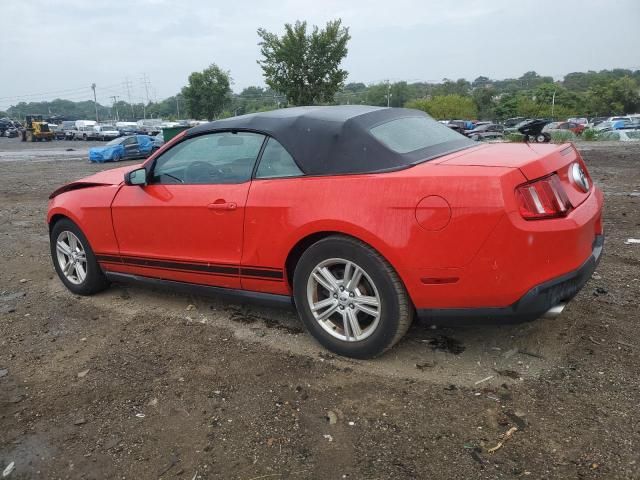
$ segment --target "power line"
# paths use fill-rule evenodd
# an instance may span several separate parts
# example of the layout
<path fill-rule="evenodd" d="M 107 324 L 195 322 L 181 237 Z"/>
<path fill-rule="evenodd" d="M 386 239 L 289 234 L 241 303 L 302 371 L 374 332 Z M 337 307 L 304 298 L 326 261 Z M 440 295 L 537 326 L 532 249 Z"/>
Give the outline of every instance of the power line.
<path fill-rule="evenodd" d="M 119 118 L 117 106 L 117 102 L 118 96 L 114 96 L 116 95 L 109 97 L 113 99 L 113 103 L 112 105 L 115 109 L 115 115 L 116 121 L 119 121 Z"/>
<path fill-rule="evenodd" d="M 82 91 L 87 91 L 89 90 L 85 85 L 84 87 L 72 88 L 60 90 L 55 90 L 47 92 L 36 93 L 32 93 L 0 97 L 0 100 L 19 99 L 31 97 L 36 97 L 40 96 L 61 94 L 81 92 Z M 106 88 L 104 89 L 112 88 L 119 85 L 117 84 L 113 85 L 109 85 L 101 88 Z"/>
<path fill-rule="evenodd" d="M 146 95 L 146 103 L 143 103 L 143 118 L 146 119 L 146 107 L 149 103 L 149 91 L 150 81 L 149 81 L 146 73 L 143 73 L 143 75 L 141 81 L 144 87 Z"/>
<path fill-rule="evenodd" d="M 131 83 L 128 77 L 126 77 L 125 80 L 124 84 L 126 88 L 128 101 L 131 107 L 132 114 L 132 118 L 135 119 L 135 108 L 132 102 L 131 96 L 131 92 L 130 87 L 131 89 Z"/>

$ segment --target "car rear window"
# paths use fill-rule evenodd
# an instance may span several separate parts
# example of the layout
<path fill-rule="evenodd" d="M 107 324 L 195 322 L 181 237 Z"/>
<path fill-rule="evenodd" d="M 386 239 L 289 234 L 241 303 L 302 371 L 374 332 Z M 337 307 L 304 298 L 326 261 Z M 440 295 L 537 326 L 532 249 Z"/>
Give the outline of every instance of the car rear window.
<path fill-rule="evenodd" d="M 370 128 L 370 132 L 376 139 L 395 152 L 402 154 L 412 152 L 448 142 L 464 139 L 464 137 L 450 128 L 428 117 L 405 117 L 392 120 L 374 127 Z"/>

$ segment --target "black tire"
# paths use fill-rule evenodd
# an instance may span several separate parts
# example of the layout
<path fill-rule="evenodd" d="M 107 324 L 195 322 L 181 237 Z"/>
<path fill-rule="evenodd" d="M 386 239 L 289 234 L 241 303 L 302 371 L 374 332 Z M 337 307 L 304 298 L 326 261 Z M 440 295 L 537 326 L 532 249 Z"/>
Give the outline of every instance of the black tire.
<path fill-rule="evenodd" d="M 344 356 L 363 359 L 376 357 L 392 347 L 404 336 L 413 321 L 414 309 L 404 286 L 394 269 L 377 251 L 362 242 L 346 236 L 334 235 L 323 239 L 309 247 L 302 255 L 295 268 L 293 279 L 293 292 L 298 313 L 307 331 L 321 344 L 330 351 Z M 352 262 L 366 272 L 380 298 L 379 317 L 377 325 L 366 338 L 356 341 L 341 340 L 327 331 L 313 315 L 307 294 L 308 282 L 316 266 L 329 259 L 342 259 Z"/>
<path fill-rule="evenodd" d="M 70 220 L 65 218 L 57 221 L 51 230 L 50 237 L 50 250 L 55 269 L 61 281 L 71 292 L 81 295 L 92 295 L 105 289 L 110 285 L 98 263 L 87 239 L 78 226 Z M 56 246 L 57 240 L 63 232 L 71 232 L 77 237 L 84 250 L 86 258 L 86 276 L 81 283 L 73 283 L 66 277 L 62 270 L 59 260 Z"/>

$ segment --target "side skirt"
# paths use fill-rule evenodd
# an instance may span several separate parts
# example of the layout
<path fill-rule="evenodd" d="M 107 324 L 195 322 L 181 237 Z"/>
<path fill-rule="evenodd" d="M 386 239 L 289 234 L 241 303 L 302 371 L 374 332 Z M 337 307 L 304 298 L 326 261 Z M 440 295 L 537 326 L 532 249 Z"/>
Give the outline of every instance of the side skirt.
<path fill-rule="evenodd" d="M 218 287 L 171 280 L 167 280 L 131 274 L 115 272 L 105 272 L 106 277 L 112 282 L 133 283 L 143 284 L 151 287 L 168 288 L 173 291 L 177 291 L 205 296 L 217 296 L 237 302 L 264 305 L 280 308 L 295 308 L 292 296 L 274 294 Z"/>

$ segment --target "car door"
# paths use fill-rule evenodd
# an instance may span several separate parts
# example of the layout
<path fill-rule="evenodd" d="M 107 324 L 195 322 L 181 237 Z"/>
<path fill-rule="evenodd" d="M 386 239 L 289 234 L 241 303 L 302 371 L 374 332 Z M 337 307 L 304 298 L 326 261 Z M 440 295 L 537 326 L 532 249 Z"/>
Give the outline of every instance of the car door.
<path fill-rule="evenodd" d="M 186 282 L 234 288 L 240 288 L 239 266 L 241 261 L 245 207 L 253 169 L 264 140 L 264 135 L 247 132 L 214 132 L 184 139 L 155 159 L 148 172 L 148 184 L 143 186 L 122 186 L 112 205 L 113 223 L 121 257 L 107 267 L 122 272 Z"/>
<path fill-rule="evenodd" d="M 124 151 L 123 158 L 134 158 L 140 156 L 138 141 L 136 136 L 132 136 L 122 141 L 122 146 L 124 147 Z"/>

